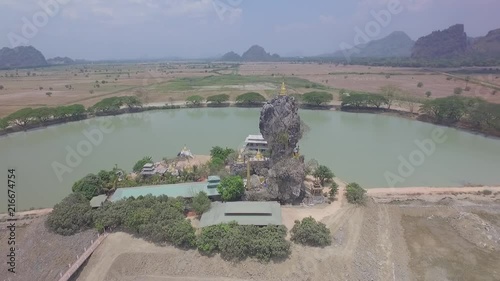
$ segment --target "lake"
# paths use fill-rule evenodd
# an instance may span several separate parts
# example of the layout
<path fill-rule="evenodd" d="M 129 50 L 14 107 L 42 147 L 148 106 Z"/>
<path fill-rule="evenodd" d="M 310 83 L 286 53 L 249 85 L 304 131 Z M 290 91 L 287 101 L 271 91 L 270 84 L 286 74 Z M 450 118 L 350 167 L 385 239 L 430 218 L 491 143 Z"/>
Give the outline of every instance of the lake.
<path fill-rule="evenodd" d="M 7 206 L 7 168 L 15 168 L 17 172 L 17 209 L 51 207 L 71 192 L 71 187 L 74 182 L 89 173 L 96 173 L 101 169 L 112 169 L 115 164 L 129 172 L 136 161 L 144 156 L 151 156 L 157 161 L 165 157 L 174 157 L 185 144 L 195 154 L 209 154 L 210 148 L 217 145 L 235 148 L 242 146 L 247 134 L 258 134 L 259 109 L 221 108 L 216 109 L 204 108 L 157 111 L 97 118 L 8 135 L 0 138 L 0 179 L 4 187 L 0 208 L 5 213 Z M 300 152 L 307 160 L 313 158 L 330 167 L 336 175 L 346 181 L 355 181 L 367 188 L 377 187 L 491 185 L 500 185 L 500 140 L 481 136 L 454 129 L 401 118 L 383 115 L 322 111 L 300 110 L 300 116 L 310 129 L 300 142 Z"/>

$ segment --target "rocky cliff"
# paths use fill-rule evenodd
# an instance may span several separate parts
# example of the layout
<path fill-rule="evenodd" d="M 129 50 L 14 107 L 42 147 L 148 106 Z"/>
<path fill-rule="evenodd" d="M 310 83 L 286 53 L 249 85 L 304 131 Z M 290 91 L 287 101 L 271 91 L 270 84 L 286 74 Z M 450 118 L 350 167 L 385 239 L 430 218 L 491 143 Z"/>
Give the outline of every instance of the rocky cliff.
<path fill-rule="evenodd" d="M 261 133 L 268 143 L 270 151 L 270 167 L 268 174 L 269 193 L 275 198 L 283 203 L 293 203 L 301 200 L 304 195 L 304 191 L 305 167 L 303 158 L 293 158 L 294 150 L 302 136 L 300 116 L 298 114 L 298 105 L 293 97 L 285 96 L 278 96 L 265 104 L 261 111 L 259 127 Z"/>
<path fill-rule="evenodd" d="M 464 54 L 466 52 L 468 39 L 464 29 L 464 24 L 458 24 L 441 31 L 434 31 L 429 35 L 419 38 L 416 42 L 413 48 L 411 58 L 418 58 L 431 59 L 434 58 L 449 58 Z"/>
<path fill-rule="evenodd" d="M 45 58 L 41 52 L 31 46 L 20 46 L 12 49 L 7 47 L 0 49 L 0 69 L 22 68 L 25 67 L 34 67 L 47 66 L 48 64 Z"/>

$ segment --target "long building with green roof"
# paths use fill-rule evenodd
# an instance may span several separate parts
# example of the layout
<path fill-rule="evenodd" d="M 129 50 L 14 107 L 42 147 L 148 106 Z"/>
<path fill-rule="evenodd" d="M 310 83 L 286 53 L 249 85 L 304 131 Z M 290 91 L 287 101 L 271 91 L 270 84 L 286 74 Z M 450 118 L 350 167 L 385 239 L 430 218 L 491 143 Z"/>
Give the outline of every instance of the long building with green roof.
<path fill-rule="evenodd" d="M 171 197 L 176 197 L 191 198 L 195 196 L 200 192 L 205 192 L 210 197 L 220 196 L 216 188 L 220 182 L 220 178 L 216 176 L 211 176 L 207 182 L 196 182 L 175 184 L 161 185 L 148 186 L 125 188 L 121 188 L 117 189 L 110 199 L 111 202 L 115 202 L 124 199 L 132 197 L 136 198 L 140 196 L 145 196 L 149 194 L 155 196 L 165 195 Z"/>

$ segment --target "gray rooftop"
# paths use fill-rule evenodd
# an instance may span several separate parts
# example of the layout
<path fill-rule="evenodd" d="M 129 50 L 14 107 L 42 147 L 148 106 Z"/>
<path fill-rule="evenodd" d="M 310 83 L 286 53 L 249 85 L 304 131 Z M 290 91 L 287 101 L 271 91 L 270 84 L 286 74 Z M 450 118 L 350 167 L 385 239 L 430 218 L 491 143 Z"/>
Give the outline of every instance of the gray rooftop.
<path fill-rule="evenodd" d="M 281 207 L 278 202 L 227 202 L 225 203 L 212 203 L 210 210 L 202 215 L 200 222 L 200 227 L 204 227 L 224 223 L 228 223 L 234 221 L 241 225 L 256 225 L 263 226 L 271 224 L 274 225 L 282 225 Z"/>
<path fill-rule="evenodd" d="M 193 182 L 189 183 L 171 184 L 166 185 L 144 186 L 140 187 L 118 188 L 112 196 L 109 201 L 114 202 L 131 197 L 136 198 L 140 196 L 145 196 L 149 194 L 155 196 L 166 195 L 170 197 L 178 197 L 191 198 L 195 196 L 200 192 L 205 192 L 209 197 L 218 196 L 219 194 L 216 188 L 208 188 L 207 182 Z"/>
<path fill-rule="evenodd" d="M 107 195 L 99 195 L 94 197 L 90 200 L 90 204 L 92 208 L 94 208 L 101 207 L 102 203 L 104 203 L 106 201 L 107 197 Z"/>

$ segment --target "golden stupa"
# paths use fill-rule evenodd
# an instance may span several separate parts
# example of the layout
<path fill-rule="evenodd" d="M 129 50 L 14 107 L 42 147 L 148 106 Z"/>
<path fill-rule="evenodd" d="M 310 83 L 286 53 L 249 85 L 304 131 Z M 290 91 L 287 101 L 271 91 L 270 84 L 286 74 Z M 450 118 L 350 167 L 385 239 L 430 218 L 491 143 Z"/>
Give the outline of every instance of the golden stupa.
<path fill-rule="evenodd" d="M 281 88 L 280 93 L 279 95 L 281 96 L 285 96 L 287 94 L 287 90 L 285 84 L 285 82 L 282 82 L 282 84 Z"/>

